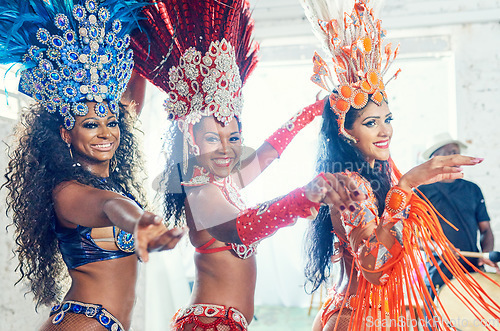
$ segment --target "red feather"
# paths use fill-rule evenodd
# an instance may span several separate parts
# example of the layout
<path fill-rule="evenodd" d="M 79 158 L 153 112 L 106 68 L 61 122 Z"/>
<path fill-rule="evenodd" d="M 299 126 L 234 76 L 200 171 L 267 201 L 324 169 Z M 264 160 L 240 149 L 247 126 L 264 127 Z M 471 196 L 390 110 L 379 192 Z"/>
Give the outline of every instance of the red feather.
<path fill-rule="evenodd" d="M 207 51 L 211 42 L 225 38 L 236 50 L 236 61 L 240 69 L 240 74 L 243 84 L 255 67 L 257 60 L 258 44 L 253 41 L 252 34 L 254 25 L 248 0 L 154 0 L 152 5 L 145 7 L 143 11 L 147 19 L 140 23 L 141 31 L 137 31 L 133 36 L 131 46 L 135 55 L 135 68 L 141 75 L 166 92 L 170 90 L 168 83 L 168 70 L 172 67 L 178 65 L 180 57 L 190 47 L 194 47 L 203 53 Z"/>

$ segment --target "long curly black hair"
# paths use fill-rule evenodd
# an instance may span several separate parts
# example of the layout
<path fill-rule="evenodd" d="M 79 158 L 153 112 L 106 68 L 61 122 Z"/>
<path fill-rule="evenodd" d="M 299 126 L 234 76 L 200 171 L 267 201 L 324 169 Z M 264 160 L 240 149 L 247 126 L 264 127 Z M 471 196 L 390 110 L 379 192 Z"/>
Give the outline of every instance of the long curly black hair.
<path fill-rule="evenodd" d="M 7 214 L 11 216 L 15 231 L 16 253 L 19 260 L 17 270 L 21 276 L 16 284 L 22 281 L 27 282 L 36 302 L 36 310 L 40 304 L 49 305 L 60 300 L 67 283 L 68 274 L 58 247 L 55 231 L 55 212 L 53 207 L 52 192 L 56 185 L 64 181 L 73 180 L 102 189 L 102 179 L 75 164 L 66 145 L 59 134 L 62 123 L 62 117 L 51 114 L 40 104 L 33 104 L 23 111 L 14 135 L 17 146 L 9 150 L 10 161 L 5 176 L 6 182 L 3 186 L 8 189 Z M 133 130 L 132 118 L 128 114 L 124 107 L 120 105 L 121 115 L 118 119 L 120 131 L 120 144 L 111 162 L 117 165 L 110 173 L 109 181 L 120 187 L 124 192 L 128 192 L 140 202 L 145 203 L 145 195 L 141 185 L 134 177 L 143 170 L 142 158 Z"/>
<path fill-rule="evenodd" d="M 173 122 L 166 133 L 165 137 L 166 151 L 166 165 L 160 183 L 161 190 L 164 190 L 163 202 L 164 212 L 164 217 L 167 222 L 177 226 L 183 226 L 186 222 L 185 202 L 186 196 L 184 188 L 181 184 L 182 181 L 188 181 L 192 176 L 195 163 L 194 158 L 189 160 L 187 172 L 184 175 L 183 168 L 183 147 L 184 141 L 183 134 L 179 128 L 177 122 Z"/>
<path fill-rule="evenodd" d="M 385 198 L 391 186 L 390 175 L 390 167 L 388 161 L 375 160 L 375 166 L 371 168 L 359 149 L 349 143 L 339 132 L 338 117 L 330 108 L 330 104 L 326 101 L 323 116 L 323 122 L 319 138 L 320 142 L 316 168 L 317 172 L 341 172 L 347 170 L 358 173 L 370 183 L 377 201 L 378 213 L 381 217 L 385 207 Z M 306 237 L 306 249 L 307 261 L 305 271 L 307 292 L 310 284 L 310 292 L 314 292 L 330 276 L 331 264 L 330 258 L 333 254 L 333 243 L 335 239 L 328 206 L 322 206 L 315 220 L 310 222 Z M 352 129 L 354 123 L 363 109 L 356 109 L 351 107 L 345 117 L 345 129 Z"/>

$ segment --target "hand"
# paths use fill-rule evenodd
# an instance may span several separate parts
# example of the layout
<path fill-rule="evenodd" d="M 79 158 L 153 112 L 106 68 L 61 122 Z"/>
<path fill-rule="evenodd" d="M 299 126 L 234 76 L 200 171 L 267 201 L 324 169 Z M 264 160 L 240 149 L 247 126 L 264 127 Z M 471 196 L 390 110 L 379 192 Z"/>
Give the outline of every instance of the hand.
<path fill-rule="evenodd" d="M 487 265 L 491 267 L 495 268 L 495 272 L 498 274 L 500 274 L 500 268 L 497 263 L 494 262 L 489 259 L 485 258 L 479 258 L 478 262 L 478 266 Z"/>
<path fill-rule="evenodd" d="M 414 187 L 425 184 L 429 184 L 444 180 L 451 180 L 458 179 L 463 177 L 462 168 L 459 166 L 468 165 L 472 166 L 481 163 L 484 159 L 465 156 L 457 154 L 456 155 L 444 156 L 436 156 L 424 163 L 415 167 L 401 177 L 398 186 L 405 191 L 409 191 Z"/>
<path fill-rule="evenodd" d="M 155 251 L 166 250 L 174 248 L 177 243 L 187 230 L 177 228 L 170 230 L 167 229 L 159 216 L 149 212 L 144 212 L 136 226 L 134 231 L 135 245 L 135 251 L 139 259 L 145 262 L 149 261 L 149 252 Z"/>
<path fill-rule="evenodd" d="M 360 191 L 357 188 L 355 181 L 341 174 L 323 173 L 319 175 L 305 187 L 306 193 L 306 197 L 311 201 L 326 204 L 334 207 L 340 211 L 344 211 L 348 205 L 351 210 L 355 208 L 354 201 L 361 201 L 366 199 L 365 195 Z"/>

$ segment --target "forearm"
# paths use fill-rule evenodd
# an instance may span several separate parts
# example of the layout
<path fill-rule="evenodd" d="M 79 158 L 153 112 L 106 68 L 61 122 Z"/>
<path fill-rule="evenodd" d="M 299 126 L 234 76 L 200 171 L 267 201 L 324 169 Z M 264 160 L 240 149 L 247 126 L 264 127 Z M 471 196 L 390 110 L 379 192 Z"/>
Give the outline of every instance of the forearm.
<path fill-rule="evenodd" d="M 315 119 L 315 117 L 320 115 L 323 113 L 324 105 L 325 104 L 324 100 L 319 100 L 313 104 L 308 106 L 304 108 L 300 111 L 293 117 L 284 124 L 281 128 L 276 131 L 266 140 L 277 152 L 279 157 L 281 155 L 288 145 L 292 140 L 301 130 Z"/>
<path fill-rule="evenodd" d="M 393 265 L 399 257 L 403 248 L 403 221 L 407 218 L 409 198 L 412 194 L 403 191 L 398 187 L 393 187 L 389 192 L 386 199 L 386 212 L 383 218 L 379 219 L 373 214 L 375 222 L 365 223 L 359 222 L 360 226 L 352 231 L 350 237 L 351 244 L 355 249 L 363 273 L 366 279 L 375 284 L 384 284 L 387 280 Z M 368 211 L 359 213 L 359 215 L 366 215 Z"/>
<path fill-rule="evenodd" d="M 144 211 L 133 201 L 127 198 L 123 197 L 124 198 L 115 198 L 107 200 L 103 203 L 102 210 L 105 215 L 113 225 L 114 225 L 129 233 L 133 233 L 136 225 L 144 213 Z"/>
<path fill-rule="evenodd" d="M 489 252 L 494 250 L 494 237 L 491 228 L 489 228 L 489 229 L 481 233 L 480 238 L 480 242 L 481 248 L 483 252 Z"/>
<path fill-rule="evenodd" d="M 305 218 L 311 216 L 314 209 L 318 211 L 320 204 L 309 200 L 306 196 L 304 188 L 299 188 L 284 196 L 261 204 L 254 208 L 250 208 L 241 213 L 236 220 L 236 227 L 239 238 L 243 244 L 251 244 L 272 235 L 280 228 L 288 226 L 294 223 L 299 218 Z"/>

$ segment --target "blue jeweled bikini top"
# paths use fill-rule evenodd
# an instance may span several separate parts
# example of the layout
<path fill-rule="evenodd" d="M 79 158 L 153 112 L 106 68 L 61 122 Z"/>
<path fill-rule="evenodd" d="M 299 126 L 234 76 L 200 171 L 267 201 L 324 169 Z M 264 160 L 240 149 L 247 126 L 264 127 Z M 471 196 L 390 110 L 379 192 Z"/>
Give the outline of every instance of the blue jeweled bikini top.
<path fill-rule="evenodd" d="M 118 247 L 120 246 L 117 240 L 117 234 L 122 232 L 121 238 L 123 238 L 127 241 L 126 246 L 133 248 L 129 251 L 119 250 L 107 250 L 100 247 L 95 243 L 91 236 L 92 228 L 82 226 L 78 225 L 77 228 L 65 228 L 56 224 L 56 235 L 58 239 L 58 244 L 64 261 L 68 268 L 69 269 L 74 269 L 78 267 L 89 263 L 125 257 L 134 254 L 134 245 L 132 235 L 121 230 L 118 232 L 114 229 L 115 237 L 115 242 Z"/>
<path fill-rule="evenodd" d="M 99 247 L 95 242 L 91 236 L 92 228 L 82 226 L 78 225 L 77 228 L 66 228 L 58 225 L 56 221 L 55 232 L 58 239 L 58 245 L 65 263 L 70 270 L 86 264 L 94 262 L 108 260 L 130 256 L 135 253 L 134 244 L 134 239 L 133 235 L 116 227 L 113 227 L 113 235 L 114 241 L 119 250 L 109 250 Z M 140 204 L 130 193 L 126 193 L 111 182 L 102 178 L 103 188 L 123 195 L 131 199 L 135 202 L 142 208 Z"/>

